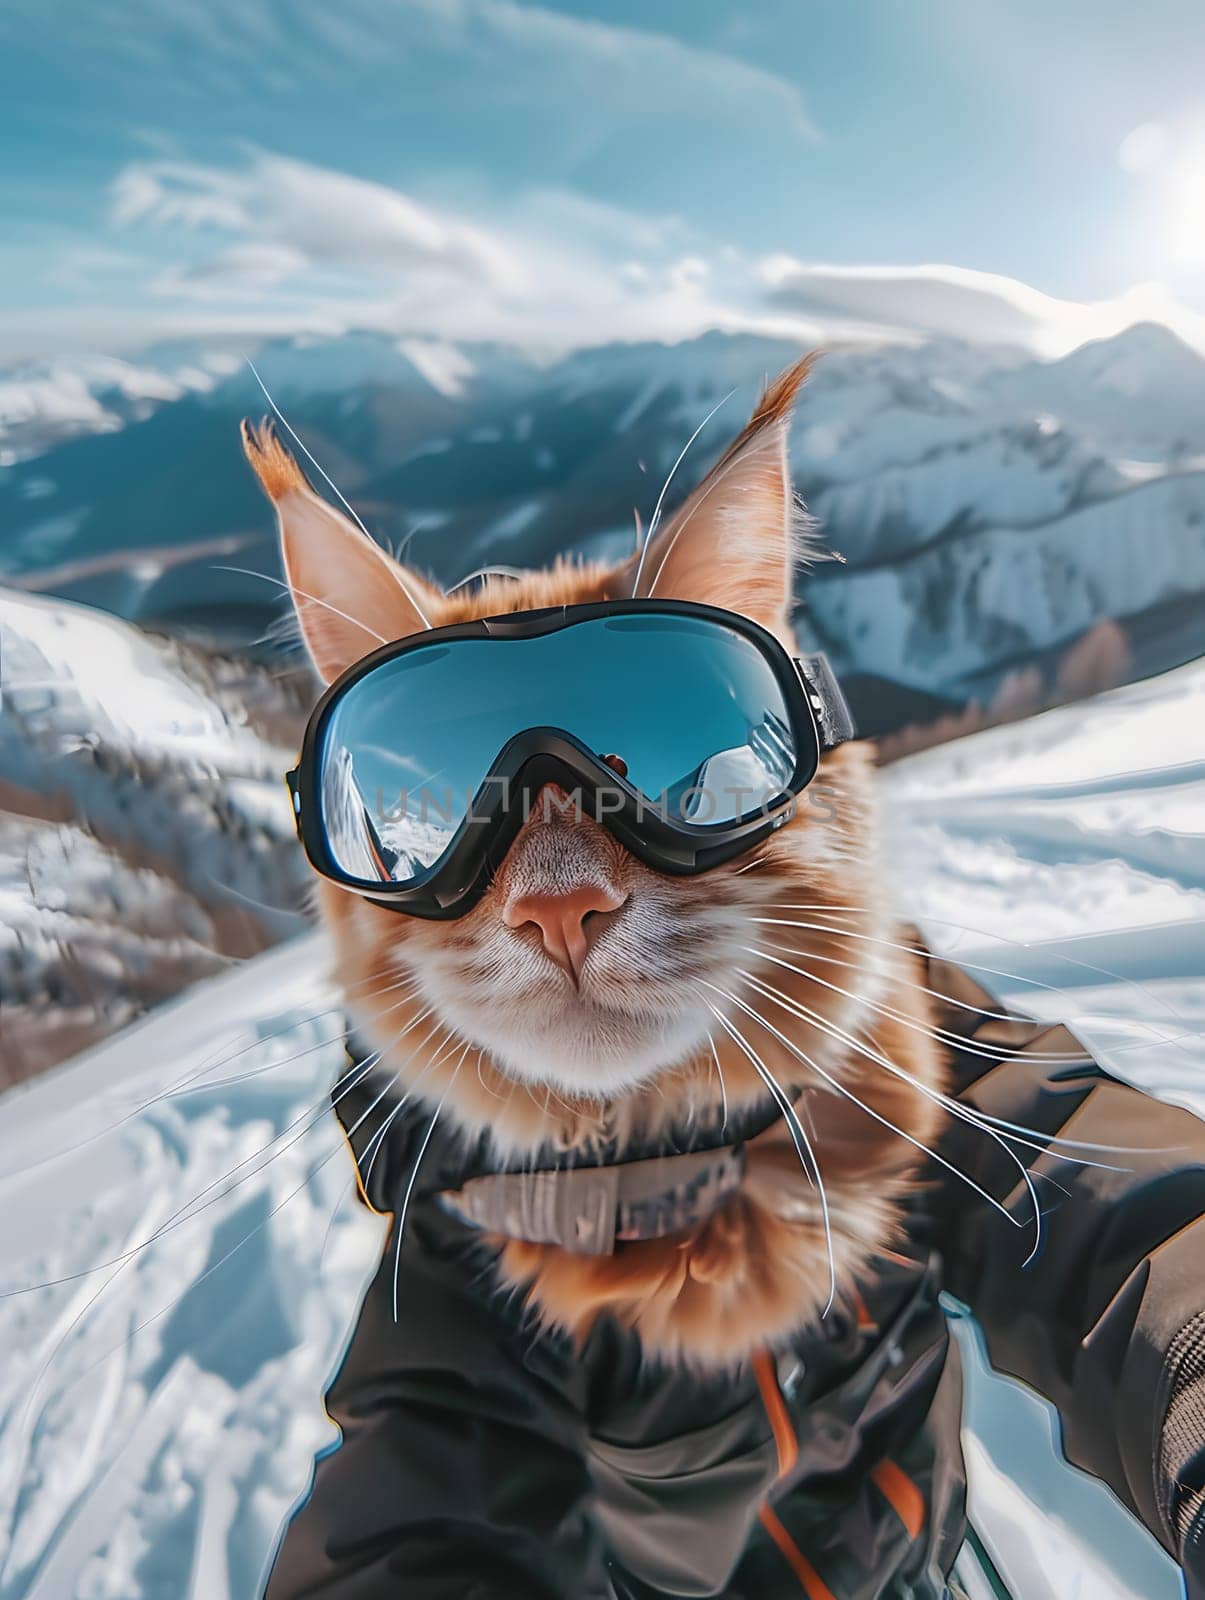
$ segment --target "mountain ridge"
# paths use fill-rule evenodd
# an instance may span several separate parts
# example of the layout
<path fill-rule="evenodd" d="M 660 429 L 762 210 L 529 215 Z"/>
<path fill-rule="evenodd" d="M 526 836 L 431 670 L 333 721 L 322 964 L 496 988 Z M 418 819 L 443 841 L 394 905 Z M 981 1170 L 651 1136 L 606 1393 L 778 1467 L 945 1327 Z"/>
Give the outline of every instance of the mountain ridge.
<path fill-rule="evenodd" d="M 826 546 L 842 556 L 800 575 L 802 626 L 821 636 L 844 672 L 960 703 L 993 696 L 1028 653 L 1036 663 L 1111 619 L 1143 636 L 1142 661 L 1156 671 L 1205 648 L 1205 627 L 1177 626 L 1159 655 L 1156 620 L 1167 606 L 1205 593 L 1205 359 L 1165 326 L 1141 322 L 1046 362 L 1020 347 L 942 337 L 907 344 L 853 343 L 824 354 L 799 405 L 791 442 L 796 478 Z M 684 441 L 716 402 L 723 402 L 680 468 L 671 498 L 689 491 L 766 376 L 799 354 L 793 340 L 713 331 L 686 342 L 600 345 L 541 362 L 500 344 L 449 346 L 439 363 L 385 335 L 275 341 L 257 355 L 257 368 L 283 411 L 380 540 L 447 585 L 488 564 L 541 565 L 563 550 L 607 557 L 627 552 Z M 267 407 L 253 374 L 221 353 L 173 347 L 162 354 L 165 372 L 208 371 L 207 382 L 151 402 L 118 429 L 59 441 L 11 466 L 0 499 L 8 539 L 0 558 L 0 580 L 97 604 L 138 621 L 206 633 L 246 647 L 280 616 L 279 562 L 270 518 L 236 450 L 236 422 Z"/>

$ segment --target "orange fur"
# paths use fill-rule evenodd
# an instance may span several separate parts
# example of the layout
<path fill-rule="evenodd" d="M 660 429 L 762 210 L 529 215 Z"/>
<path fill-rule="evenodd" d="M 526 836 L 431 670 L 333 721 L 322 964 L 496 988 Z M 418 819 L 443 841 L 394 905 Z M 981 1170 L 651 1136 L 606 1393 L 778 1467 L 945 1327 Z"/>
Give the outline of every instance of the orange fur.
<path fill-rule="evenodd" d="M 767 384 L 761 395 L 747 424 L 727 448 L 717 463 L 717 468 L 741 454 L 767 430 L 788 424 L 800 390 L 806 382 L 818 358 L 816 352 L 811 352 L 786 369 Z"/>
<path fill-rule="evenodd" d="M 469 1133 L 488 1133 L 502 1154 L 532 1154 L 541 1144 L 648 1141 L 674 1126 L 768 1099 L 764 1084 L 738 1044 L 705 1009 L 735 993 L 757 1016 L 725 999 L 723 1013 L 796 1102 L 813 1143 L 829 1199 L 838 1294 L 852 1301 L 876 1254 L 892 1245 L 918 1160 L 916 1147 L 840 1095 L 824 1074 L 923 1145 L 933 1143 L 941 1113 L 924 1091 L 942 1088 L 942 1062 L 912 956 L 877 940 L 905 942 L 886 906 L 876 867 L 872 753 L 854 744 L 830 753 L 792 821 L 749 855 L 693 879 L 666 879 L 640 863 L 593 821 L 528 821 L 480 904 L 451 924 L 408 920 L 324 881 L 319 898 L 336 950 L 337 973 L 357 1025 L 388 1066 Z M 707 1221 L 680 1237 L 622 1245 L 608 1258 L 579 1258 L 556 1247 L 497 1240 L 502 1279 L 522 1286 L 540 1317 L 582 1336 L 603 1312 L 637 1330 L 649 1355 L 715 1367 L 732 1363 L 816 1317 L 829 1295 L 829 1273 L 819 1200 L 782 1121 L 751 1143 L 743 1188 Z M 768 387 L 748 426 L 649 549 L 644 575 L 670 574 L 655 593 L 741 609 L 786 638 L 792 504 L 785 456 L 786 420 L 809 363 L 800 362 Z M 625 899 L 625 913 L 590 984 L 574 996 L 527 929 L 504 929 L 501 913 L 515 878 L 562 860 L 585 862 Z M 636 562 L 610 567 L 559 560 L 551 569 L 444 595 L 422 585 L 433 625 L 510 611 L 630 594 Z M 619 1091 L 601 1089 L 603 1059 L 622 1065 L 624 1048 L 656 1051 L 668 1015 L 688 1043 Z M 248 454 L 268 494 L 276 500 L 305 481 L 275 436 L 247 430 Z M 373 629 L 412 632 L 416 619 L 400 589 L 383 595 L 373 591 Z M 324 599 L 340 606 L 340 546 L 355 531 L 333 512 Z M 364 651 L 364 643 L 331 629 L 325 675 Z M 834 1028 L 888 1059 L 923 1086 L 915 1088 L 834 1035 Z M 283 510 L 286 567 L 292 574 L 298 554 Z M 742 969 L 785 996 L 786 1007 L 749 984 Z M 821 923 L 820 931 L 755 921 L 765 917 Z M 530 1035 L 532 1057 L 551 1064 L 528 1073 L 521 1042 Z M 341 558 L 351 566 L 364 557 L 348 542 Z M 572 1058 L 578 1028 L 586 1055 Z M 911 1018 L 911 1028 L 877 1007 Z"/>
<path fill-rule="evenodd" d="M 293 456 L 281 443 L 274 424 L 266 418 L 257 427 L 245 418 L 241 430 L 244 452 L 266 494 L 274 503 L 292 489 L 309 489 L 309 484 Z"/>

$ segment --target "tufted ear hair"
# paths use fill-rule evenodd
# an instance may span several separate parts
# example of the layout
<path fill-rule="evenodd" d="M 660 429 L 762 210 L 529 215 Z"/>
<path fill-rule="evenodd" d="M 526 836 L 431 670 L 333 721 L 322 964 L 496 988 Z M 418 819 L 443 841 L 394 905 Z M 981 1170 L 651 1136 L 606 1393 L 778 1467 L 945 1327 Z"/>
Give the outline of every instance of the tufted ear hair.
<path fill-rule="evenodd" d="M 715 605 L 741 613 L 778 633 L 789 628 L 796 515 L 787 454 L 789 426 L 796 397 L 815 359 L 809 355 L 778 375 L 764 390 L 750 420 L 677 513 L 655 535 L 648 547 L 631 559 L 623 570 L 628 593 L 642 597 L 659 596 Z"/>
<path fill-rule="evenodd" d="M 326 682 L 332 682 L 351 664 L 381 645 L 427 628 L 440 601 L 439 592 L 388 556 L 365 532 L 316 493 L 268 420 L 256 427 L 244 419 L 242 431 L 243 449 L 264 491 L 276 508 L 284 568 L 305 643 L 317 670 Z"/>

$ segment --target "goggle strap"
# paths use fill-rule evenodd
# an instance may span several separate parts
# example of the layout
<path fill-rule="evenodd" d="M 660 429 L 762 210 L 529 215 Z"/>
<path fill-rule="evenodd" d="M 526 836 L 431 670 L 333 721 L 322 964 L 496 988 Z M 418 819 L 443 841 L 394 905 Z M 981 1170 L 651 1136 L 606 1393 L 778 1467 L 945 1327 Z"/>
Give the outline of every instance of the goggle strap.
<path fill-rule="evenodd" d="M 794 658 L 794 664 L 808 696 L 816 721 L 822 753 L 828 751 L 843 743 L 856 737 L 856 726 L 850 709 L 825 653 L 817 652 Z"/>

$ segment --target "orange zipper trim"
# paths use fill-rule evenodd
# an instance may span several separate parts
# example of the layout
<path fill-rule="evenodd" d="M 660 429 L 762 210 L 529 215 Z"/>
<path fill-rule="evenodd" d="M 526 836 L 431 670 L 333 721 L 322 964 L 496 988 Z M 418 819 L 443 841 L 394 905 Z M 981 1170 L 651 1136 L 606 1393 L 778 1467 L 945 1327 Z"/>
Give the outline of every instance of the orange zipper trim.
<path fill-rule="evenodd" d="M 772 1352 L 762 1349 L 753 1358 L 752 1364 L 763 1404 L 769 1420 L 778 1458 L 778 1476 L 780 1480 L 789 1473 L 798 1460 L 798 1442 L 785 1401 L 778 1383 L 776 1364 Z M 808 1600 L 837 1600 L 834 1595 L 794 1541 L 789 1532 L 768 1503 L 762 1503 L 759 1514 L 761 1523 L 798 1580 Z"/>
<path fill-rule="evenodd" d="M 887 1500 L 903 1524 L 911 1539 L 915 1540 L 923 1529 L 925 1520 L 925 1505 L 924 1498 L 918 1486 L 892 1459 L 884 1458 L 873 1470 L 871 1478 Z"/>
<path fill-rule="evenodd" d="M 794 1542 L 786 1528 L 768 1504 L 764 1504 L 759 1513 L 762 1524 L 799 1581 L 802 1589 L 808 1600 L 835 1600 L 835 1596 Z"/>

